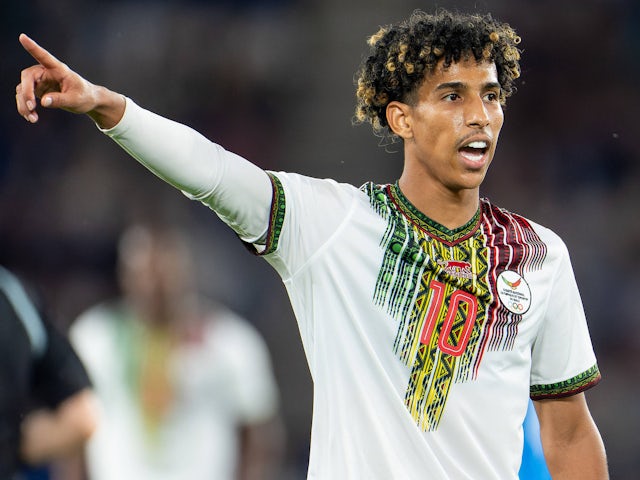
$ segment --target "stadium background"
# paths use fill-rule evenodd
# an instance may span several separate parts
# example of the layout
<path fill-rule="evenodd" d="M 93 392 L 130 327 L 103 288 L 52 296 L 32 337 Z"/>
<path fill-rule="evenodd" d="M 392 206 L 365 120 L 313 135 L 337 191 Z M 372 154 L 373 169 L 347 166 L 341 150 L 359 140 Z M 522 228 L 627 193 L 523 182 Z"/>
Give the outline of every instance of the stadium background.
<path fill-rule="evenodd" d="M 301 479 L 306 465 L 311 406 L 311 382 L 284 288 L 266 263 L 249 256 L 233 236 L 204 206 L 191 202 L 155 178 L 99 134 L 89 120 L 62 113 L 43 112 L 38 126 L 29 125 L 15 113 L 13 96 L 20 70 L 32 63 L 16 39 L 23 30 L 89 79 L 122 92 L 150 109 L 190 125 L 229 148 L 270 169 L 287 170 L 354 183 L 395 181 L 401 171 L 401 155 L 378 146 L 368 127 L 352 127 L 353 76 L 365 47 L 365 39 L 381 25 L 404 18 L 415 8 L 433 9 L 433 5 L 490 12 L 515 26 L 523 38 L 523 75 L 518 92 L 509 102 L 499 148 L 482 193 L 495 202 L 556 230 L 569 246 L 603 376 L 602 384 L 587 393 L 593 414 L 605 439 L 613 479 L 638 479 L 640 468 L 640 320 L 636 303 L 640 289 L 639 145 L 640 5 L 636 0 L 499 0 L 420 2 L 412 0 L 269 0 L 183 1 L 7 0 L 0 7 L 0 76 L 3 107 L 0 111 L 0 262 L 28 280 L 56 321 L 65 328 L 82 309 L 114 294 L 114 243 L 122 226 L 133 219 L 154 216 L 188 227 L 201 258 L 199 275 L 204 289 L 254 321 L 270 345 L 282 394 L 288 437 L 286 478 Z"/>

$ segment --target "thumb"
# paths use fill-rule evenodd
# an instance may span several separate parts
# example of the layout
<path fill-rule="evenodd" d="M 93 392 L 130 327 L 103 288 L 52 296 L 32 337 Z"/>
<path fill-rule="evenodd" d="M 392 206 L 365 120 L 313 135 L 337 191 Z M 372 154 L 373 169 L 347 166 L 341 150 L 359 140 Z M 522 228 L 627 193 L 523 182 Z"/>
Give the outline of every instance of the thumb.
<path fill-rule="evenodd" d="M 40 102 L 43 107 L 52 108 L 58 108 L 62 106 L 62 100 L 60 92 L 51 92 L 46 94 L 42 97 Z"/>

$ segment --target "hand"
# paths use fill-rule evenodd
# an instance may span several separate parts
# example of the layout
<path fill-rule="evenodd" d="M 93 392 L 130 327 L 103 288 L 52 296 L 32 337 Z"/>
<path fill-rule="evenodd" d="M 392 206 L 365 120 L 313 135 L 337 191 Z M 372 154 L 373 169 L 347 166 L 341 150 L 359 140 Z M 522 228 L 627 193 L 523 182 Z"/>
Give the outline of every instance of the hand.
<path fill-rule="evenodd" d="M 58 108 L 74 113 L 82 114 L 86 113 L 103 128 L 109 128 L 116 124 L 123 115 L 125 104 L 124 97 L 99 86 L 90 83 L 26 35 L 21 33 L 19 40 L 23 47 L 38 63 L 23 70 L 21 74 L 21 81 L 16 88 L 16 103 L 18 112 L 30 123 L 36 123 L 39 118 L 36 108 L 37 104 L 36 98 L 40 98 L 41 106 L 49 108 Z"/>

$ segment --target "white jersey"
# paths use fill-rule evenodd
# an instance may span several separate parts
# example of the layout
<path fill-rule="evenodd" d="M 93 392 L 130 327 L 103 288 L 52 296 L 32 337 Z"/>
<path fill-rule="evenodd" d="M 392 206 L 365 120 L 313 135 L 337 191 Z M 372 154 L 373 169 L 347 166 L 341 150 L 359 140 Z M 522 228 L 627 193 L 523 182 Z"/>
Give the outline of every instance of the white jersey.
<path fill-rule="evenodd" d="M 368 184 L 358 190 L 351 186 L 279 172 L 272 176 L 276 193 L 266 258 L 282 276 L 298 320 L 315 387 L 312 444 L 309 478 L 444 479 L 517 478 L 522 449 L 522 425 L 529 397 L 544 398 L 578 393 L 600 379 L 565 244 L 552 231 L 482 201 L 480 210 L 469 223 L 453 232 L 431 221 L 410 204 L 396 185 L 380 186 Z"/>
<path fill-rule="evenodd" d="M 424 216 L 402 195 L 398 186 L 366 184 L 362 188 L 286 173 L 270 173 L 271 189 L 265 173 L 185 128 L 143 111 L 129 102 L 123 121 L 107 133 L 156 174 L 215 210 L 244 240 L 255 245 L 282 277 L 297 319 L 314 384 L 313 424 L 308 478 L 323 480 L 348 479 L 516 479 L 522 452 L 522 425 L 529 397 L 539 399 L 575 394 L 595 384 L 600 378 L 568 252 L 562 241 L 552 231 L 483 201 L 473 220 L 452 232 Z"/>
<path fill-rule="evenodd" d="M 91 480 L 235 480 L 239 451 L 239 429 L 243 426 L 262 422 L 272 417 L 277 409 L 277 390 L 266 345 L 252 326 L 231 312 L 223 309 L 216 310 L 209 321 L 204 321 L 179 342 L 165 351 L 166 341 L 151 342 L 152 335 L 124 304 L 109 305 L 105 304 L 93 308 L 81 315 L 71 328 L 70 337 L 89 373 L 102 406 L 103 417 L 88 446 L 87 467 Z M 161 377 L 156 367 L 151 373 L 149 361 L 164 369 Z"/>

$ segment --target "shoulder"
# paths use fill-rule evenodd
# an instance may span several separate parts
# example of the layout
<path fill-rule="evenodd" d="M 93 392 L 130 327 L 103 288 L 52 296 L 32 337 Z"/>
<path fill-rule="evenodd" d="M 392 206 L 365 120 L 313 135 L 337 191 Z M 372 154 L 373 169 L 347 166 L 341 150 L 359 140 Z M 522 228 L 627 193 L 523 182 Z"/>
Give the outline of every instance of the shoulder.
<path fill-rule="evenodd" d="M 357 195 L 360 189 L 351 184 L 340 182 L 330 178 L 318 178 L 290 172 L 278 172 L 268 171 L 267 173 L 271 179 L 273 185 L 276 190 L 280 189 L 284 190 L 284 193 L 290 195 L 300 191 L 306 194 L 334 196 L 339 196 L 343 195 L 350 196 Z"/>
<path fill-rule="evenodd" d="M 207 329 L 210 335 L 219 339 L 224 342 L 244 343 L 248 341 L 261 341 L 261 336 L 255 326 L 242 316 L 225 306 L 217 305 L 211 310 L 207 324 Z"/>
<path fill-rule="evenodd" d="M 311 243 L 307 244 L 308 252 L 315 251 L 328 238 L 335 232 L 339 225 L 347 219 L 355 207 L 368 203 L 367 195 L 356 187 L 347 183 L 342 183 L 330 178 L 321 179 L 297 174 L 279 172 L 271 173 L 274 190 L 272 208 L 272 215 L 279 215 L 281 223 L 284 227 L 283 231 L 288 231 L 295 236 L 299 230 L 306 232 L 304 237 L 314 239 Z M 290 241 L 297 245 L 301 245 L 298 238 L 294 237 Z M 289 228 L 296 224 L 299 228 Z"/>
<path fill-rule="evenodd" d="M 13 328 L 21 328 L 26 332 L 33 351 L 39 355 L 44 353 L 48 342 L 46 329 L 39 312 L 29 296 L 18 278 L 8 270 L 0 266 L 0 295 L 2 298 L 2 306 L 4 311 L 2 314 L 4 319 L 13 319 Z"/>
<path fill-rule="evenodd" d="M 566 246 L 562 238 L 555 232 L 549 228 L 520 214 L 508 210 L 494 204 L 489 200 L 484 197 L 481 201 L 481 206 L 483 221 L 493 231 L 504 231 L 506 236 L 513 237 L 514 240 L 520 240 L 523 242 L 542 242 L 548 249 L 560 251 L 566 250 Z"/>
<path fill-rule="evenodd" d="M 101 303 L 87 309 L 78 316 L 71 326 L 69 332 L 70 337 L 75 341 L 82 339 L 95 338 L 109 338 L 117 328 L 125 314 L 126 309 L 122 303 L 118 301 L 110 301 Z"/>
<path fill-rule="evenodd" d="M 242 357 L 253 358 L 268 356 L 268 349 L 265 339 L 256 327 L 250 321 L 223 305 L 213 304 L 203 324 L 203 339 L 205 348 L 223 355 L 229 359 Z"/>
<path fill-rule="evenodd" d="M 17 280 L 15 276 L 8 270 L 1 266 L 0 267 L 0 289 L 4 290 L 8 287 L 7 286 L 17 282 Z"/>
<path fill-rule="evenodd" d="M 23 284 L 16 275 L 4 267 L 0 266 L 0 291 L 17 310 L 21 310 L 27 303 L 31 306 L 32 300 L 28 295 Z"/>
<path fill-rule="evenodd" d="M 71 325 L 68 332 L 68 338 L 87 369 L 94 375 L 98 372 L 109 371 L 114 365 L 118 365 L 125 360 L 123 353 L 129 346 L 129 331 L 126 327 L 123 314 L 124 308 L 119 302 L 105 302 L 90 308 L 79 315 Z M 105 358 L 110 360 L 105 362 Z"/>

